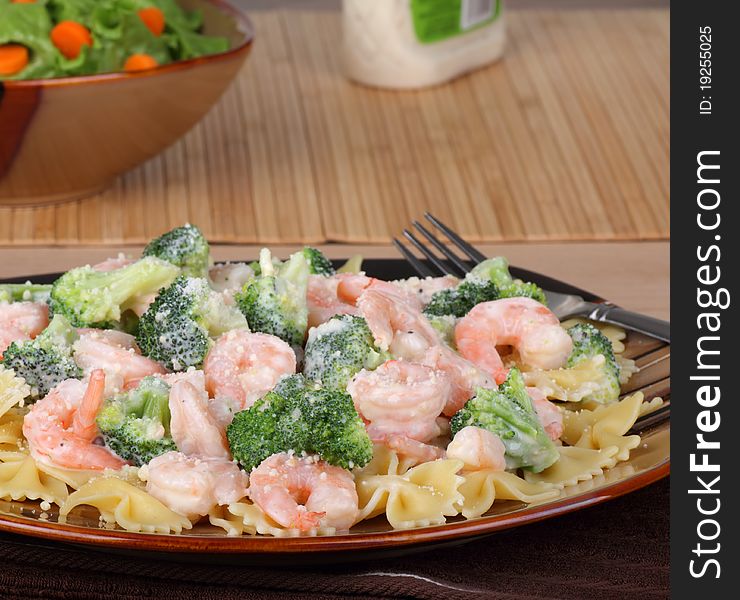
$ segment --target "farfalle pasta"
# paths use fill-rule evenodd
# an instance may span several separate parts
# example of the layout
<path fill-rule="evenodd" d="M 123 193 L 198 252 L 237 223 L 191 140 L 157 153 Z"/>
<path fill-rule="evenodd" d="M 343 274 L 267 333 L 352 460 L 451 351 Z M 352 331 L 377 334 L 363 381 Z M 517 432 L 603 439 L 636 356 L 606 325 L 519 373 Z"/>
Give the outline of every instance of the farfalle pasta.
<path fill-rule="evenodd" d="M 25 398 L 30 395 L 30 387 L 23 378 L 18 377 L 12 369 L 8 369 L 4 365 L 0 363 L 0 417 L 6 414 L 13 407 L 23 404 Z"/>
<path fill-rule="evenodd" d="M 24 414 L 16 409 L 11 409 L 0 417 L 0 450 L 16 450 L 23 446 L 23 436 L 22 432 L 23 418 Z"/>
<path fill-rule="evenodd" d="M 391 473 L 385 474 L 376 474 L 361 472 L 356 475 L 356 483 L 359 500 L 360 512 L 359 521 L 384 514 L 393 528 L 401 529 L 440 524 L 446 522 L 446 517 L 458 514 L 457 506 L 463 502 L 464 498 L 458 489 L 464 480 L 458 474 L 462 466 L 462 461 L 440 459 L 413 467 L 402 474 Z"/>
<path fill-rule="evenodd" d="M 60 504 L 59 514 L 62 521 L 74 508 L 81 505 L 90 505 L 99 511 L 104 522 L 117 525 L 130 532 L 165 533 L 181 533 L 184 529 L 192 529 L 192 524 L 187 518 L 172 511 L 145 491 L 119 478 L 113 477 L 99 477 L 84 485 Z"/>
<path fill-rule="evenodd" d="M 384 281 L 365 276 L 357 264 L 340 273 L 320 251 L 306 247 L 282 261 L 263 248 L 258 261 L 213 267 L 208 244 L 199 228 L 187 224 L 150 241 L 140 258 L 118 257 L 66 272 L 51 286 L 6 284 L 0 293 L 0 497 L 8 501 L 41 501 L 46 517 L 71 522 L 89 522 L 89 514 L 99 515 L 100 527 L 145 533 L 184 534 L 194 527 L 220 529 L 223 536 L 343 536 L 364 520 L 383 519 L 394 529 L 428 527 L 554 501 L 568 488 L 591 489 L 630 469 L 626 463 L 642 442 L 631 430 L 637 419 L 662 405 L 660 398 L 645 402 L 641 392 L 621 397 L 623 386 L 637 370 L 634 361 L 624 357 L 626 332 L 616 327 L 574 318 L 563 323 L 545 306 L 546 296 L 536 284 L 513 279 L 502 256 L 482 261 L 462 281 L 453 277 Z M 17 328 L 18 314 L 35 326 Z M 127 333 L 137 315 L 136 336 Z"/>
<path fill-rule="evenodd" d="M 64 482 L 40 470 L 32 457 L 24 452 L 6 452 L 0 452 L 0 497 L 9 500 L 39 500 L 60 505 L 68 498 L 68 489 Z"/>
<path fill-rule="evenodd" d="M 463 498 L 459 505 L 460 513 L 468 519 L 481 516 L 488 511 L 496 500 L 515 500 L 528 504 L 540 503 L 555 498 L 559 495 L 558 486 L 544 482 L 531 482 L 512 473 L 504 471 L 494 471 L 490 469 L 463 472 L 463 482 L 458 489 Z"/>

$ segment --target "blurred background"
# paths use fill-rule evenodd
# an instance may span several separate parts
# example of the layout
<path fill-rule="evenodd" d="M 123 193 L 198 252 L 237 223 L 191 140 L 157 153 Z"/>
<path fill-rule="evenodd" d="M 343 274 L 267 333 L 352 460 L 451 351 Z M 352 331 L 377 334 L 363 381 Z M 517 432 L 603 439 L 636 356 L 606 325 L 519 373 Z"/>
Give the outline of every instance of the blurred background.
<path fill-rule="evenodd" d="M 608 259 L 614 278 L 637 274 L 635 294 L 608 283 L 598 291 L 624 302 L 643 302 L 648 310 L 666 315 L 669 223 L 669 17 L 667 0 L 506 0 L 507 39 L 503 59 L 443 85 L 416 91 L 381 90 L 351 83 L 343 73 L 342 21 L 339 0 L 232 0 L 248 12 L 257 30 L 253 51 L 227 92 L 192 130 L 165 151 L 113 181 L 107 190 L 91 197 L 54 206 L 0 209 L 0 276 L 20 275 L 91 260 L 119 249 L 133 251 L 156 235 L 185 222 L 198 224 L 223 258 L 252 258 L 252 245 L 269 244 L 288 248 L 297 243 L 326 244 L 330 255 L 347 256 L 356 247 L 367 254 L 393 256 L 388 240 L 428 209 L 475 243 L 506 254 L 526 267 L 538 268 L 588 287 Z M 576 268 L 559 257 L 571 254 L 583 260 Z M 115 139 L 105 150 L 115 152 Z"/>

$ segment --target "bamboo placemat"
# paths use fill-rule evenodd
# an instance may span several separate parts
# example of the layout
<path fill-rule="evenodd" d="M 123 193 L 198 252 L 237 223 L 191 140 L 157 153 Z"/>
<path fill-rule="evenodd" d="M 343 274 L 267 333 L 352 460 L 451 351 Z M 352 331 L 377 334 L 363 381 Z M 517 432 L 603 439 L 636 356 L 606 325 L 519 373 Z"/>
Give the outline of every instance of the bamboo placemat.
<path fill-rule="evenodd" d="M 356 243 L 384 242 L 412 219 L 429 209 L 474 241 L 629 239 L 661 239 L 669 236 L 668 176 L 669 142 L 669 22 L 667 10 L 612 10 L 510 11 L 507 16 L 510 36 L 505 60 L 447 85 L 420 92 L 377 91 L 351 84 L 341 76 L 341 26 L 337 12 L 261 11 L 253 15 L 258 33 L 254 51 L 236 83 L 201 124 L 168 151 L 119 179 L 110 190 L 94 198 L 50 208 L 0 209 L 0 244 L 138 244 L 173 226 L 187 221 L 198 224 L 214 242 L 251 243 L 346 241 Z"/>

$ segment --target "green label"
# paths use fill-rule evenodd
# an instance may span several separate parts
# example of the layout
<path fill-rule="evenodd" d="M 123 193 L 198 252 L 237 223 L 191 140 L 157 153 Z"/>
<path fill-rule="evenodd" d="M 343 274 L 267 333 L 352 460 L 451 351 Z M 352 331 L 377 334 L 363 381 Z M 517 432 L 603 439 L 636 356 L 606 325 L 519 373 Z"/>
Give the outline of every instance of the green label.
<path fill-rule="evenodd" d="M 501 9 L 501 0 L 410 0 L 412 18 L 416 36 L 420 43 L 431 43 L 469 32 L 490 24 L 499 17 Z"/>

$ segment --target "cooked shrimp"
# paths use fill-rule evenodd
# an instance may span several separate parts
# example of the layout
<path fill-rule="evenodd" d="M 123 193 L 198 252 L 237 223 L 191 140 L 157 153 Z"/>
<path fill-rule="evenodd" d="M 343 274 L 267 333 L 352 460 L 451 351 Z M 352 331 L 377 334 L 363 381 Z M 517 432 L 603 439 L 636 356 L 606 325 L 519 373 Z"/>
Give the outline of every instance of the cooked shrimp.
<path fill-rule="evenodd" d="M 425 442 L 439 435 L 440 431 L 436 421 L 446 404 L 451 393 L 451 384 L 448 376 L 444 373 L 416 363 L 400 360 L 389 360 L 373 371 L 363 370 L 356 374 L 347 386 L 347 390 L 352 397 L 358 413 L 369 423 L 367 427 L 368 433 L 373 441 L 382 441 L 391 436 L 404 436 L 421 442 Z"/>
<path fill-rule="evenodd" d="M 151 375 L 165 373 L 165 369 L 158 363 L 140 354 L 133 337 L 122 332 L 107 330 L 81 329 L 80 337 L 73 346 L 75 361 L 85 374 L 94 369 L 103 369 L 107 377 L 107 392 L 113 393 L 130 386 L 144 377 Z"/>
<path fill-rule="evenodd" d="M 33 339 L 47 327 L 49 323 L 48 305 L 40 302 L 18 302 L 12 303 L 0 302 L 0 355 L 13 342 Z"/>
<path fill-rule="evenodd" d="M 457 432 L 447 448 L 447 457 L 462 460 L 465 470 L 472 470 L 491 469 L 497 471 L 504 471 L 506 467 L 505 454 L 505 448 L 500 438 L 488 430 L 473 426 L 467 426 Z"/>
<path fill-rule="evenodd" d="M 220 458 L 208 458 L 190 457 L 175 451 L 158 456 L 140 469 L 139 476 L 146 481 L 146 491 L 172 510 L 193 520 L 209 513 L 212 508 L 219 505 L 227 505 L 238 501 L 247 495 L 248 476 L 232 461 Z"/>
<path fill-rule="evenodd" d="M 23 423 L 23 433 L 28 441 L 31 455 L 38 460 L 48 462 L 59 467 L 77 469 L 102 470 L 107 468 L 118 469 L 127 463 L 103 446 L 94 443 L 98 433 L 95 419 L 104 399 L 105 373 L 101 370 L 96 370 L 91 373 L 88 385 L 78 380 L 72 379 L 63 381 L 50 391 L 48 395 L 32 406 Z"/>
<path fill-rule="evenodd" d="M 383 444 L 405 458 L 411 458 L 418 464 L 433 461 L 445 457 L 445 453 L 444 449 L 434 445 L 415 440 L 406 436 L 393 435 L 385 438 Z"/>
<path fill-rule="evenodd" d="M 494 387 L 494 381 L 487 373 L 446 346 L 438 345 L 428 349 L 420 362 L 425 365 L 447 374 L 451 382 L 451 393 L 442 413 L 450 417 L 460 410 L 469 399 L 475 395 L 476 387 Z"/>
<path fill-rule="evenodd" d="M 270 517 L 285 528 L 297 528 L 304 533 L 321 525 L 347 531 L 359 516 L 358 499 L 353 476 L 349 471 L 333 466 L 312 456 L 302 458 L 286 453 L 278 453 L 264 460 L 250 475 L 249 497 Z"/>
<path fill-rule="evenodd" d="M 422 304 L 428 304 L 435 293 L 447 289 L 455 287 L 460 283 L 459 279 L 451 275 L 447 275 L 440 277 L 429 277 L 423 278 L 413 277 L 406 279 L 394 281 L 394 284 L 415 295 Z"/>
<path fill-rule="evenodd" d="M 186 455 L 210 458 L 216 458 L 231 459 L 224 428 L 210 411 L 208 396 L 204 389 L 195 387 L 189 380 L 182 379 L 175 382 L 171 387 L 169 399 L 169 406 L 171 415 L 170 430 L 172 438 L 179 450 Z"/>
<path fill-rule="evenodd" d="M 307 288 L 308 322 L 309 327 L 315 327 L 327 321 L 337 315 L 350 314 L 354 315 L 358 312 L 355 304 L 357 291 L 361 292 L 371 280 L 363 275 L 345 274 L 339 274 L 328 277 L 319 275 L 310 275 Z"/>
<path fill-rule="evenodd" d="M 271 390 L 282 376 L 296 373 L 296 356 L 291 347 L 278 337 L 263 333 L 251 333 L 245 330 L 233 330 L 222 335 L 208 353 L 204 362 L 207 390 L 215 399 L 227 398 L 233 401 L 238 411 L 249 407 L 266 393 Z"/>
<path fill-rule="evenodd" d="M 526 390 L 531 399 L 539 420 L 549 437 L 553 440 L 559 439 L 562 434 L 564 429 L 563 420 L 563 414 L 556 405 L 548 400 L 546 396 L 539 388 L 533 387 L 527 387 Z"/>
<path fill-rule="evenodd" d="M 476 387 L 490 385 L 491 379 L 484 371 L 443 344 L 437 332 L 428 320 L 421 312 L 421 302 L 395 285 L 384 282 L 373 282 L 358 299 L 360 314 L 365 318 L 377 344 L 382 350 L 390 349 L 393 355 L 397 357 L 419 362 L 436 370 L 445 372 L 449 376 L 452 386 L 452 392 L 443 412 L 450 417 L 473 395 Z"/>
<path fill-rule="evenodd" d="M 365 290 L 374 282 L 378 282 L 380 280 L 368 277 L 362 273 L 355 274 L 348 273 L 334 275 L 338 282 L 337 291 L 337 297 L 342 301 L 350 304 L 355 305 L 358 299 Z"/>
<path fill-rule="evenodd" d="M 431 324 L 421 312 L 421 303 L 412 295 L 393 284 L 376 280 L 369 285 L 357 300 L 357 304 L 360 315 L 364 317 L 373 335 L 375 342 L 382 351 L 390 350 L 395 357 L 411 360 L 418 360 L 430 348 L 440 343 L 438 334 Z"/>
<path fill-rule="evenodd" d="M 572 350 L 572 341 L 569 335 L 562 329 L 556 316 L 542 304 L 530 298 L 508 298 L 479 304 L 457 323 L 455 330 L 455 341 L 460 354 L 493 375 L 499 384 L 505 379 L 508 372 L 495 346 L 506 345 L 514 347 L 518 351 L 523 364 L 544 369 L 554 369 L 563 366 Z"/>

